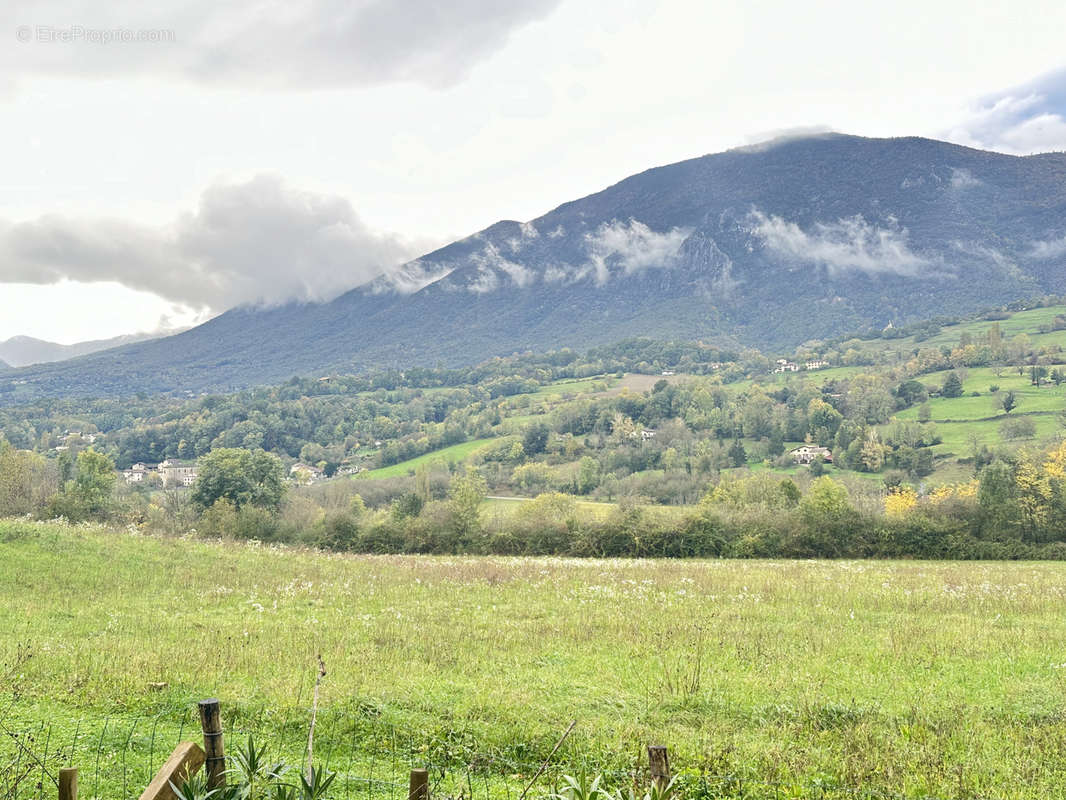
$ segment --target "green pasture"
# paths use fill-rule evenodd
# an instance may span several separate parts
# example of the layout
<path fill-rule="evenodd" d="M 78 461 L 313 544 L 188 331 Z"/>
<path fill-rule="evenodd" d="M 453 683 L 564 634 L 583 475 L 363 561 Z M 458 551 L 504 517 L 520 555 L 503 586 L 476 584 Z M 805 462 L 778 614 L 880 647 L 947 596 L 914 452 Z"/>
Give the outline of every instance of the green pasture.
<path fill-rule="evenodd" d="M 336 797 L 401 796 L 406 769 L 430 763 L 439 797 L 516 797 L 570 722 L 577 725 L 531 796 L 543 799 L 561 772 L 604 771 L 612 788 L 630 786 L 647 744 L 667 744 L 687 798 L 1061 798 L 1066 796 L 1066 565 L 1054 563 L 679 561 L 350 556 L 245 544 L 150 538 L 94 528 L 0 522 L 0 719 L 9 732 L 36 732 L 35 738 L 0 736 L 0 776 L 8 778 L 22 746 L 47 756 L 22 796 L 54 796 L 48 776 L 66 762 L 80 766 L 83 798 L 135 797 L 179 736 L 195 735 L 192 702 L 211 695 L 221 699 L 227 731 L 259 734 L 262 742 L 299 762 L 307 731 L 319 656 L 326 665 L 320 688 L 316 759 L 365 783 L 342 783 Z"/>

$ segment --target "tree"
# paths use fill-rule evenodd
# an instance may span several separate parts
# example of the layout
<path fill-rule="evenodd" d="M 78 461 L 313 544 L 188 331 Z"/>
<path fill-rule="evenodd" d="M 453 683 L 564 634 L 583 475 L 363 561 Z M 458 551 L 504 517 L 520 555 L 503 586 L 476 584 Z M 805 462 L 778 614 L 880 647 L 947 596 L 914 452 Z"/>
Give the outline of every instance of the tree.
<path fill-rule="evenodd" d="M 931 407 L 928 401 L 925 401 L 919 406 L 917 416 L 919 422 L 929 422 L 932 417 Z"/>
<path fill-rule="evenodd" d="M 277 510 L 284 495 L 283 472 L 282 462 L 278 457 L 261 450 L 249 450 L 238 448 L 218 448 L 200 459 L 198 477 L 192 492 L 192 501 L 202 509 L 206 509 L 222 498 L 229 500 L 237 510 L 246 505 L 252 505 L 272 512 Z"/>
<path fill-rule="evenodd" d="M 957 372 L 953 371 L 947 375 L 942 386 L 941 392 L 942 396 L 949 398 L 957 398 L 963 396 L 963 384 Z"/>
<path fill-rule="evenodd" d="M 0 437 L 0 516 L 29 514 L 37 512 L 56 490 L 56 480 L 54 470 L 49 469 L 47 462 L 42 456 L 31 452 L 17 450 Z"/>
<path fill-rule="evenodd" d="M 879 472 L 883 465 L 885 449 L 879 440 L 878 434 L 876 428 L 870 428 L 860 450 L 860 461 L 866 471 L 873 472 Z"/>
<path fill-rule="evenodd" d="M 899 384 L 894 391 L 894 393 L 898 400 L 897 405 L 901 408 L 906 408 L 919 403 L 924 403 L 928 397 L 928 393 L 923 384 L 916 380 L 912 379 Z"/>
<path fill-rule="evenodd" d="M 895 402 L 885 383 L 884 379 L 877 375 L 867 374 L 859 374 L 850 380 L 847 394 L 848 412 L 849 417 L 861 423 L 878 424 L 887 421 L 895 407 Z"/>
<path fill-rule="evenodd" d="M 68 481 L 61 494 L 54 498 L 50 505 L 50 513 L 55 516 L 62 516 L 72 521 L 104 517 L 112 508 L 112 495 L 117 477 L 113 461 L 106 455 L 89 448 L 77 455 L 73 479 Z"/>
<path fill-rule="evenodd" d="M 597 461 L 589 456 L 583 456 L 579 463 L 577 480 L 579 493 L 583 494 L 587 494 L 597 487 L 599 480 L 599 465 Z"/>
<path fill-rule="evenodd" d="M 1017 398 L 1016 394 L 1013 390 L 1009 390 L 1000 397 L 999 404 L 1003 409 L 1005 413 L 1009 414 L 1013 409 L 1017 407 Z"/>
<path fill-rule="evenodd" d="M 747 454 L 743 444 L 739 438 L 734 440 L 727 453 L 733 467 L 740 467 L 745 465 L 747 461 Z"/>
<path fill-rule="evenodd" d="M 464 474 L 453 479 L 450 488 L 449 506 L 460 538 L 475 536 L 480 530 L 480 507 L 487 493 L 487 484 L 483 476 L 471 465 Z"/>
<path fill-rule="evenodd" d="M 807 494 L 800 500 L 800 508 L 803 513 L 822 518 L 835 518 L 847 513 L 851 508 L 848 492 L 845 486 L 829 477 L 823 476 L 812 482 Z"/>
<path fill-rule="evenodd" d="M 544 451 L 547 445 L 549 434 L 547 426 L 542 423 L 535 423 L 526 428 L 522 443 L 524 453 L 529 456 L 534 456 Z"/>

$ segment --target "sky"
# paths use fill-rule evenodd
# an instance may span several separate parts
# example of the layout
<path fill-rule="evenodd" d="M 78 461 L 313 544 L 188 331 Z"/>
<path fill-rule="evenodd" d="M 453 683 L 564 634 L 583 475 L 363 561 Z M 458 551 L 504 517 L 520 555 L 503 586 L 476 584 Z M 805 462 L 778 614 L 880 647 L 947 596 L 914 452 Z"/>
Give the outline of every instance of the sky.
<path fill-rule="evenodd" d="M 1033 1 L 1020 14 L 1016 2 L 898 2 L 894 4 L 592 0 L 232 0 L 111 0 L 9 0 L 0 12 L 0 337 L 28 335 L 65 343 L 193 324 L 239 304 L 329 299 L 436 247 L 505 219 L 528 220 L 644 169 L 801 130 L 832 130 L 868 136 L 922 135 L 1014 154 L 1066 149 L 1066 59 L 1061 43 L 1066 3 Z"/>

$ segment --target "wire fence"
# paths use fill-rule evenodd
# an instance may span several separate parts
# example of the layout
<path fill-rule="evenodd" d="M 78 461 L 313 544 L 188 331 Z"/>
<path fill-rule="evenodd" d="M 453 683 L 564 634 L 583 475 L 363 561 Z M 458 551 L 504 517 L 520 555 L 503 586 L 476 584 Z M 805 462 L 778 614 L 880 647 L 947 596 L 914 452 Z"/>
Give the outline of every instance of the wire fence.
<path fill-rule="evenodd" d="M 177 717 L 173 713 L 135 717 L 119 715 L 102 719 L 14 725 L 0 717 L 0 797 L 4 800 L 54 800 L 60 769 L 67 766 L 79 767 L 79 800 L 110 800 L 138 797 L 179 742 L 200 740 L 202 735 L 194 705 Z M 314 733 L 314 766 L 336 774 L 330 795 L 337 800 L 407 800 L 409 770 L 427 767 L 433 796 L 479 800 L 493 798 L 516 800 L 524 785 L 542 765 L 545 753 L 522 760 L 478 747 L 462 737 L 416 736 L 367 716 L 321 713 Z M 307 726 L 293 716 L 265 715 L 257 719 L 228 720 L 224 725 L 226 748 L 229 757 L 251 737 L 272 761 L 283 761 L 297 771 L 307 765 Z M 564 771 L 596 770 L 614 782 L 633 782 L 636 771 L 603 769 L 568 750 L 564 764 L 549 765 L 540 784 L 550 788 Z M 546 788 L 530 795 L 544 796 Z"/>
<path fill-rule="evenodd" d="M 431 797 L 464 800 L 517 800 L 549 756 L 550 745 L 526 758 L 484 749 L 460 736 L 414 736 L 368 714 L 327 713 L 319 716 L 314 739 L 315 767 L 336 774 L 328 796 L 334 800 L 408 800 L 410 770 L 428 768 Z M 0 714 L 0 800 L 56 800 L 60 768 L 78 766 L 79 800 L 114 800 L 139 797 L 179 742 L 202 740 L 196 706 L 190 705 L 180 716 L 172 713 L 134 717 L 122 715 L 93 720 L 58 721 L 13 725 Z M 799 798 L 865 800 L 999 800 L 1010 795 L 985 794 L 972 790 L 944 796 L 841 785 L 829 776 L 787 781 L 769 781 L 757 776 L 689 769 L 676 794 L 707 800 L 795 800 Z M 643 746 L 635 747 L 630 766 L 602 764 L 588 757 L 579 736 L 556 753 L 528 798 L 544 798 L 558 788 L 563 775 L 603 775 L 603 785 L 615 790 L 635 789 L 640 799 L 650 779 Z M 227 756 L 231 756 L 251 736 L 273 761 L 283 761 L 298 771 L 307 764 L 307 725 L 297 716 L 265 713 L 256 717 L 224 721 Z"/>

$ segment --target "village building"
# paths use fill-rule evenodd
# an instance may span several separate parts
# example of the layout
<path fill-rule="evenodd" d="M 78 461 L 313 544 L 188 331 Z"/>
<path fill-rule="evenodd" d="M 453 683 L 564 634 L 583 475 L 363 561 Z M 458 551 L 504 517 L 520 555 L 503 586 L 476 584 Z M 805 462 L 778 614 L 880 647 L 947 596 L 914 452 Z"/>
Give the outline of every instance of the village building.
<path fill-rule="evenodd" d="M 796 464 L 804 465 L 808 465 L 820 456 L 824 462 L 832 463 L 832 454 L 829 449 L 818 445 L 805 444 L 789 452 Z"/>
<path fill-rule="evenodd" d="M 808 370 L 815 370 L 827 368 L 829 366 L 829 362 L 822 360 L 810 360 L 805 363 L 805 368 Z"/>
<path fill-rule="evenodd" d="M 127 484 L 131 484 L 142 483 L 150 475 L 156 472 L 156 468 L 143 463 L 139 462 L 134 464 L 128 469 L 121 472 Z"/>
<path fill-rule="evenodd" d="M 181 461 L 168 459 L 159 464 L 159 470 L 164 488 L 189 487 L 194 484 L 198 476 L 198 465 L 194 462 Z"/>
<path fill-rule="evenodd" d="M 306 484 L 314 483 L 324 479 L 325 475 L 324 471 L 319 467 L 301 462 L 297 462 L 290 467 L 289 478 L 299 483 Z"/>

